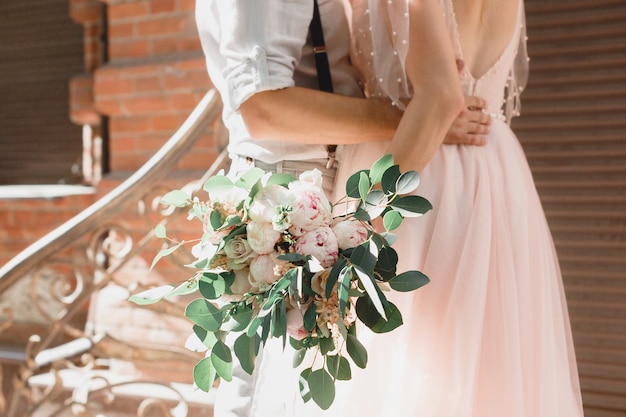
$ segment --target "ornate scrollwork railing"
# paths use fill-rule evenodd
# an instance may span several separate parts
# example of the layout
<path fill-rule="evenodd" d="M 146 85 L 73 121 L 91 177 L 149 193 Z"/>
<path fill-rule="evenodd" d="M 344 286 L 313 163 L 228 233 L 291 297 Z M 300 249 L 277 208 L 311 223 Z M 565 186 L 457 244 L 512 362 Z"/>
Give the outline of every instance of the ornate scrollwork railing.
<path fill-rule="evenodd" d="M 153 229 L 157 222 L 176 221 L 173 211 L 163 211 L 156 202 L 169 189 L 160 183 L 184 155 L 190 150 L 196 139 L 205 134 L 212 123 L 220 117 L 221 105 L 217 93 L 213 90 L 208 92 L 177 131 L 155 155 L 134 174 L 105 196 L 77 215 L 24 250 L 0 269 L 0 297 L 19 283 L 30 279 L 29 301 L 48 327 L 43 334 L 32 335 L 23 353 L 23 360 L 9 390 L 8 398 L 3 397 L 0 384 L 0 414 L 6 412 L 9 417 L 34 415 L 44 402 L 59 399 L 64 382 L 59 368 L 67 368 L 67 358 L 89 351 L 91 355 L 98 357 L 116 357 L 132 361 L 139 358 L 150 361 L 170 360 L 193 363 L 198 359 L 193 352 L 171 347 L 121 343 L 113 332 L 86 331 L 83 323 L 76 320 L 89 304 L 95 294 L 114 283 L 121 288 L 135 287 L 139 289 L 150 284 L 135 282 L 116 282 L 116 274 L 144 251 L 149 251 L 155 240 Z M 68 399 L 63 400 L 60 409 L 70 410 L 75 415 L 92 415 L 86 412 L 88 398 L 112 399 L 117 388 L 140 382 L 136 381 L 105 382 L 106 377 L 93 373 L 97 387 L 90 391 L 91 383 L 84 385 Z M 187 407 L 184 398 L 180 397 L 179 405 L 172 407 L 162 405 L 159 398 L 147 398 L 141 402 L 137 415 L 145 415 L 146 410 L 159 410 L 165 415 L 180 415 Z M 35 395 L 31 382 L 44 369 L 53 376 L 49 387 Z M 3 314 L 8 319 L 0 323 L 0 334 L 10 332 L 18 314 L 9 307 L 4 307 Z M 146 221 L 141 230 L 124 225 L 124 218 L 129 211 L 133 211 Z M 182 315 L 182 308 L 174 303 L 164 303 L 155 307 L 168 315 Z M 206 173 L 205 178 L 215 173 L 227 163 L 227 154 L 223 151 Z M 187 185 L 193 192 L 204 178 Z M 152 381 L 141 381 L 142 384 L 165 385 Z M 2 364 L 0 360 L 0 382 L 2 382 Z M 177 393 L 170 385 L 169 391 Z"/>

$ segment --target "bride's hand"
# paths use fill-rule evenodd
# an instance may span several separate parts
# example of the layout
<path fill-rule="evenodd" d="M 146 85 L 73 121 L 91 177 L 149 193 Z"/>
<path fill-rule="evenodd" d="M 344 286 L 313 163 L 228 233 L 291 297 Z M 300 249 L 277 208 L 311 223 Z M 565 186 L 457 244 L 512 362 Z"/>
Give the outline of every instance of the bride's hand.
<path fill-rule="evenodd" d="M 491 122 L 491 116 L 483 112 L 487 105 L 484 99 L 474 96 L 465 96 L 465 107 L 457 117 L 450 128 L 444 139 L 444 144 L 484 146 L 487 142 L 487 136 Z"/>

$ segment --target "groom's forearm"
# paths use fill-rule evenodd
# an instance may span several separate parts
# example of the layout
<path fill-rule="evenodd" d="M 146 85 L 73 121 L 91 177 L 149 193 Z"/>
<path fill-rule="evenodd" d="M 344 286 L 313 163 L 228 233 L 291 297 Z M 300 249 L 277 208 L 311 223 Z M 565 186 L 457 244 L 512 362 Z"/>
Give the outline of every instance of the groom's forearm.
<path fill-rule="evenodd" d="M 312 144 L 352 144 L 365 142 L 382 141 L 391 139 L 403 113 L 388 101 L 343 96 L 300 87 L 290 87 L 285 89 L 265 91 L 255 94 L 240 106 L 240 112 L 252 137 L 261 140 L 276 140 Z"/>

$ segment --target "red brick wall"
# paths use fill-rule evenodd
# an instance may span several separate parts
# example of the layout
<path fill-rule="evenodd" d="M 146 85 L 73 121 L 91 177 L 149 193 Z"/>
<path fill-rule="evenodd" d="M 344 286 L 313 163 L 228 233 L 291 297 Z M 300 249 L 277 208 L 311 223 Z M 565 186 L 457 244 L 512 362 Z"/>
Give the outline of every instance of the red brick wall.
<path fill-rule="evenodd" d="M 110 173 L 101 184 L 95 196 L 69 197 L 47 200 L 0 200 L 0 266 L 18 252 L 87 206 L 144 164 L 171 136 L 209 88 L 211 84 L 207 74 L 194 20 L 195 0 L 105 0 L 68 0 L 70 18 L 84 26 L 84 73 L 78 74 L 69 82 L 70 96 L 70 118 L 75 124 L 91 124 L 97 131 L 101 116 L 109 116 L 109 136 Z M 207 169 L 219 152 L 214 136 L 207 133 L 177 166 L 177 178 L 194 178 L 200 170 Z M 108 22 L 109 61 L 103 64 L 100 38 L 102 18 L 105 2 Z"/>

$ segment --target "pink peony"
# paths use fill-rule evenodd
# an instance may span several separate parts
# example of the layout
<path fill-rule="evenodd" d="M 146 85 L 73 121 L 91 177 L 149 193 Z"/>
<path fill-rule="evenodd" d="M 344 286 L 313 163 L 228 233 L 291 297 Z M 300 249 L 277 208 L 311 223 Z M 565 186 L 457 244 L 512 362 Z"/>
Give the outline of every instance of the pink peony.
<path fill-rule="evenodd" d="M 272 224 L 268 222 L 262 222 L 252 221 L 246 226 L 248 242 L 253 250 L 258 254 L 269 254 L 274 252 L 274 247 L 281 237 L 281 233 L 275 230 Z"/>
<path fill-rule="evenodd" d="M 308 331 L 304 328 L 303 317 L 303 313 L 298 309 L 291 309 L 286 312 L 287 322 L 287 331 L 290 336 L 297 340 L 301 340 L 308 335 Z"/>
<path fill-rule="evenodd" d="M 295 247 L 295 251 L 303 255 L 310 255 L 316 258 L 323 267 L 326 268 L 331 267 L 336 261 L 338 257 L 338 248 L 337 239 L 329 226 L 323 226 L 315 230 L 306 233 L 297 239 Z"/>
<path fill-rule="evenodd" d="M 332 230 L 337 237 L 338 247 L 343 250 L 357 246 L 366 241 L 368 236 L 368 229 L 363 222 L 352 218 L 348 218 L 334 223 Z"/>
<path fill-rule="evenodd" d="M 294 182 L 289 185 L 289 190 L 293 192 L 295 196 L 295 200 L 292 206 L 292 211 L 290 215 L 291 226 L 288 231 L 293 235 L 297 237 L 301 236 L 306 233 L 317 229 L 323 226 L 328 226 L 332 219 L 332 206 L 321 188 L 308 183 Z"/>
<path fill-rule="evenodd" d="M 263 290 L 268 286 L 276 282 L 282 276 L 276 273 L 278 260 L 274 254 L 267 254 L 265 255 L 260 255 L 251 262 L 250 267 L 250 280 L 253 286 L 257 287 Z"/>

